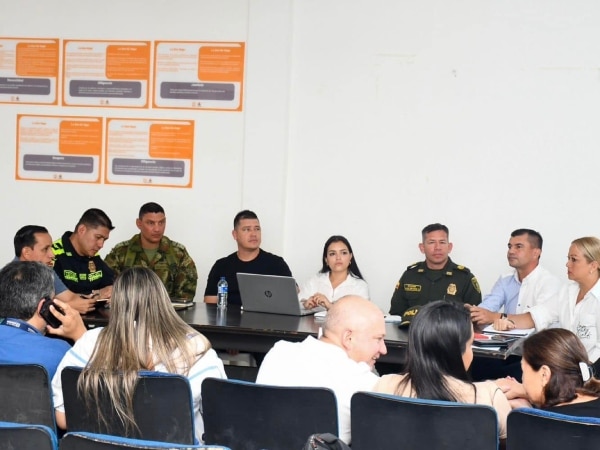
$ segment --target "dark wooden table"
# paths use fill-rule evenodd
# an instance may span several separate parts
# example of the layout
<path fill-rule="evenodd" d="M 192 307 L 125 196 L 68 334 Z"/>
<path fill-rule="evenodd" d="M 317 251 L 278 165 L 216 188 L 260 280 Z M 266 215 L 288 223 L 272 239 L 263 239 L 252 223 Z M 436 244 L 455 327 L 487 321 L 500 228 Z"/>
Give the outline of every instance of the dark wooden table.
<path fill-rule="evenodd" d="M 214 348 L 221 349 L 233 348 L 246 352 L 266 353 L 278 340 L 301 341 L 310 335 L 317 336 L 323 321 L 311 315 L 302 317 L 242 311 L 238 306 L 231 305 L 224 311 L 219 311 L 215 304 L 197 303 L 188 309 L 177 311 L 183 320 L 191 326 L 204 334 L 211 342 Z M 404 363 L 408 334 L 406 330 L 398 328 L 396 323 L 386 323 L 386 336 L 385 341 L 388 353 L 380 358 L 380 362 L 393 363 Z M 110 317 L 110 309 L 100 309 L 83 317 L 87 327 L 104 326 Z M 482 357 L 504 359 L 511 353 L 505 349 L 494 350 L 474 348 L 475 357 Z"/>

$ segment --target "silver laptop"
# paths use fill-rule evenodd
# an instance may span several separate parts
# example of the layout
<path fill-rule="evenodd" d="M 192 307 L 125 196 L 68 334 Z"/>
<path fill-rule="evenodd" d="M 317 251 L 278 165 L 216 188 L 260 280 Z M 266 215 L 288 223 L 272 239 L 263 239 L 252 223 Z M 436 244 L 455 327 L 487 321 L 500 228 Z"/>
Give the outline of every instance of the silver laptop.
<path fill-rule="evenodd" d="M 293 277 L 241 273 L 237 273 L 237 277 L 243 310 L 247 311 L 300 316 L 313 314 L 325 308 L 304 309 L 298 298 L 296 283 Z"/>

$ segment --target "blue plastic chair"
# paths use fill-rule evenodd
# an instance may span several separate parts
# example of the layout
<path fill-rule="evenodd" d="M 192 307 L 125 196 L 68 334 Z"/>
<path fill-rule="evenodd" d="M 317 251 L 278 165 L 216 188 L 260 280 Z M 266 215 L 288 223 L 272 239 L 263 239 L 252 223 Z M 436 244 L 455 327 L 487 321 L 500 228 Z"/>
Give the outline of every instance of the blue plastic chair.
<path fill-rule="evenodd" d="M 54 450 L 58 449 L 57 437 L 53 430 L 49 427 L 42 425 L 23 424 L 8 422 L 0 422 L 0 447 L 4 449 L 35 450 Z"/>
<path fill-rule="evenodd" d="M 80 431 L 118 436 L 130 438 L 186 444 L 196 444 L 195 432 L 193 400 L 188 379 L 178 374 L 151 372 L 140 372 L 134 395 L 134 417 L 139 430 L 134 430 L 128 435 L 114 408 L 109 396 L 105 395 L 96 406 L 102 410 L 109 423 L 108 428 L 97 420 L 97 410 L 89 410 L 77 393 L 77 381 L 82 369 L 75 367 L 66 367 L 61 374 L 65 411 L 68 431 Z"/>
<path fill-rule="evenodd" d="M 227 447 L 209 445 L 195 444 L 195 445 L 145 440 L 126 438 L 108 435 L 83 432 L 69 432 L 61 439 L 60 446 L 60 450 L 130 450 L 134 449 L 147 450 L 171 449 L 175 450 L 198 449 L 231 450 Z"/>
<path fill-rule="evenodd" d="M 364 392 L 353 394 L 351 401 L 352 450 L 440 449 L 451 450 L 497 450 L 499 441 L 497 415 L 494 409 L 488 406 L 443 401 L 427 400 Z"/>
<path fill-rule="evenodd" d="M 600 417 L 584 417 L 572 416 L 531 408 L 520 408 L 509 412 L 507 423 L 507 450 L 551 450 L 555 449 L 584 450 L 598 450 L 600 446 Z"/>
<path fill-rule="evenodd" d="M 337 435 L 338 431 L 337 405 L 335 395 L 332 390 L 326 388 L 304 387 L 286 387 L 262 385 L 243 381 L 208 378 L 202 382 L 202 400 L 205 431 L 203 441 L 209 444 L 219 444 L 226 445 L 235 450 L 291 450 L 302 449 L 310 434 L 327 432 Z"/>

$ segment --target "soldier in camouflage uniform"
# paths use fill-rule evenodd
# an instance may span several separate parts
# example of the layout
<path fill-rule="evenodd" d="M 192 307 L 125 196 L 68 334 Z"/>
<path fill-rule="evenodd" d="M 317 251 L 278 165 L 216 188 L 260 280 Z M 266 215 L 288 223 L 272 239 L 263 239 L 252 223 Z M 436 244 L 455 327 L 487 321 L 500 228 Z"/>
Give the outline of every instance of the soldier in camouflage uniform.
<path fill-rule="evenodd" d="M 476 305 L 481 302 L 481 291 L 476 277 L 464 266 L 456 264 L 448 257 L 453 245 L 449 241 L 448 228 L 444 225 L 438 223 L 429 225 L 422 230 L 422 243 L 418 245 L 425 257 L 424 261 L 409 266 L 400 279 L 396 286 L 391 302 L 390 314 L 401 315 L 409 308 L 416 306 L 420 306 L 432 301 L 445 299 Z"/>
<path fill-rule="evenodd" d="M 198 277 L 196 267 L 194 262 L 183 245 L 171 240 L 164 235 L 166 224 L 166 219 L 163 208 L 156 203 L 151 202 L 143 205 L 140 210 L 136 225 L 141 231 L 129 240 L 117 244 L 105 258 L 106 264 L 113 269 L 116 275 L 129 267 L 147 267 L 154 271 L 162 280 L 171 298 L 176 299 L 192 299 L 195 295 Z"/>

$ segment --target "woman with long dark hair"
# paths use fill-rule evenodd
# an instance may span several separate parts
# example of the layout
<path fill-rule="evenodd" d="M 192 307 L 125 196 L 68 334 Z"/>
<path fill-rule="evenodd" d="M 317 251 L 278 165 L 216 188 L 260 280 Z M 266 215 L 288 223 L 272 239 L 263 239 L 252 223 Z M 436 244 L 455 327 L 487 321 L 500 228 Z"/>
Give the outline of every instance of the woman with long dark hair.
<path fill-rule="evenodd" d="M 407 397 L 487 405 L 494 407 L 498 416 L 501 440 L 506 437 L 506 419 L 511 407 L 504 393 L 493 381 L 471 383 L 468 370 L 473 360 L 472 346 L 474 334 L 469 311 L 463 305 L 453 301 L 440 300 L 429 303 L 421 308 L 410 324 L 406 364 L 404 372 L 398 375 L 384 375 L 376 387 L 375 391 Z"/>
<path fill-rule="evenodd" d="M 354 295 L 369 299 L 368 285 L 362 276 L 355 259 L 352 248 L 349 242 L 344 236 L 334 235 L 327 239 L 323 248 L 322 267 L 317 274 L 301 286 L 299 297 L 305 308 L 310 309 L 321 305 L 328 310 L 333 302 L 346 295 Z"/>

